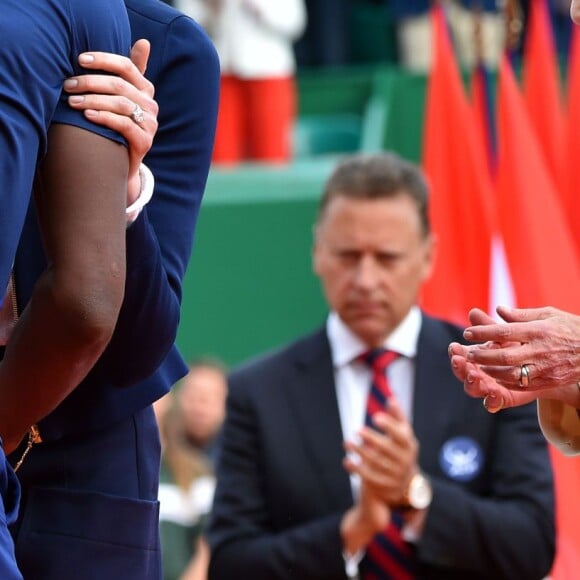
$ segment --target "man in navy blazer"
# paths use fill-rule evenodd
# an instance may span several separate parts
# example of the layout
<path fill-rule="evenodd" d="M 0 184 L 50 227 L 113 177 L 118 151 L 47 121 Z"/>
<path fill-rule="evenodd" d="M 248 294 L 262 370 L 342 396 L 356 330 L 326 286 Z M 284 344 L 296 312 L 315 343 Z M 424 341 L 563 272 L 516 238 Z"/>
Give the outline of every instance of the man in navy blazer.
<path fill-rule="evenodd" d="M 124 301 L 113 338 L 93 370 L 68 398 L 38 425 L 42 443 L 33 446 L 17 473 L 24 489 L 20 518 L 14 529 L 17 559 L 25 579 L 119 578 L 140 580 L 160 578 L 157 494 L 160 450 L 158 434 L 151 403 L 166 393 L 177 380 L 186 374 L 187 368 L 174 344 L 180 312 L 182 282 L 191 252 L 195 225 L 210 164 L 218 105 L 219 67 L 216 52 L 204 31 L 189 18 L 157 0 L 126 0 L 133 40 L 146 37 L 152 45 L 146 76 L 155 85 L 159 111 L 159 127 L 153 147 L 144 160 L 156 178 L 153 199 L 127 230 L 127 272 Z M 34 210 L 31 206 L 14 267 L 17 302 L 20 310 L 27 304 L 37 278 L 46 266 Z M 14 463 L 22 456 L 23 447 L 13 454 Z"/>
<path fill-rule="evenodd" d="M 416 305 L 422 282 L 430 275 L 435 241 L 428 222 L 427 188 L 418 168 L 391 154 L 346 157 L 330 177 L 322 197 L 315 232 L 313 263 L 331 310 L 325 327 L 275 352 L 249 362 L 232 373 L 217 474 L 217 487 L 208 537 L 211 548 L 210 580 L 249 578 L 253 580 L 335 580 L 348 578 L 509 579 L 541 579 L 549 572 L 554 554 L 553 485 L 547 448 L 538 429 L 535 411 L 531 406 L 492 416 L 477 402 L 466 397 L 448 366 L 448 342 L 461 339 L 461 328 L 423 314 Z M 377 532 L 399 519 L 398 542 L 410 555 L 411 574 L 388 575 L 371 555 Z M 371 414 L 374 428 L 363 426 L 371 381 L 388 381 L 392 392 L 385 409 Z M 385 348 L 398 356 L 377 379 L 361 358 L 367 350 Z"/>

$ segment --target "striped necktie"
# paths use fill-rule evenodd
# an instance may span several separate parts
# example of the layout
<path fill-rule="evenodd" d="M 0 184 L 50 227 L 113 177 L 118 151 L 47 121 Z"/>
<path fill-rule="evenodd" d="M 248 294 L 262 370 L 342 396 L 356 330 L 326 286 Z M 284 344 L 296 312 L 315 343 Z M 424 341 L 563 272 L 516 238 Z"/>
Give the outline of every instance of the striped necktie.
<path fill-rule="evenodd" d="M 395 511 L 387 529 L 377 534 L 367 547 L 366 554 L 360 566 L 362 580 L 412 580 L 415 576 L 414 554 L 412 546 L 405 542 L 401 535 L 402 519 L 401 514 Z M 377 412 L 388 407 L 388 402 L 392 394 L 387 375 L 387 369 L 392 362 L 398 358 L 398 353 L 381 348 L 377 348 L 363 354 L 360 359 L 368 365 L 372 372 L 372 380 L 366 407 L 365 425 L 376 429 L 372 421 L 372 416 Z"/>

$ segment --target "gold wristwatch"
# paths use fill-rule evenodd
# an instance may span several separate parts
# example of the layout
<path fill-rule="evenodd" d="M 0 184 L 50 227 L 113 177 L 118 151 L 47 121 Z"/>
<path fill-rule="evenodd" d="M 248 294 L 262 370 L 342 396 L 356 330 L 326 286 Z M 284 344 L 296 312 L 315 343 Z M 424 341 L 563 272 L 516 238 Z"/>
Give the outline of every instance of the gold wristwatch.
<path fill-rule="evenodd" d="M 399 507 L 405 509 L 411 509 L 420 510 L 425 509 L 431 504 L 433 493 L 431 484 L 428 478 L 420 472 L 418 472 L 413 475 L 406 492 Z"/>

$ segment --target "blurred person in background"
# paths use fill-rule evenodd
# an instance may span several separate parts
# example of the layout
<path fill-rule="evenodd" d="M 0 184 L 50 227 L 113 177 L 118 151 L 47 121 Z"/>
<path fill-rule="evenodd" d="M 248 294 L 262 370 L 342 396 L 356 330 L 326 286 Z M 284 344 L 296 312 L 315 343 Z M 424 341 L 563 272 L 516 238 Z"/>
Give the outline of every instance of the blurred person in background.
<path fill-rule="evenodd" d="M 204 26 L 214 41 L 221 63 L 221 91 L 217 130 L 213 158 L 216 163 L 233 164 L 245 161 L 272 162 L 287 162 L 292 156 L 292 131 L 297 112 L 297 100 L 295 82 L 296 67 L 293 44 L 304 31 L 306 24 L 306 8 L 303 0 L 174 0 L 175 7 L 190 15 Z"/>
<path fill-rule="evenodd" d="M 475 19 L 480 17 L 481 44 L 483 61 L 489 68 L 496 68 L 505 45 L 505 34 L 506 26 L 503 10 L 504 0 L 447 0 L 440 3 L 445 7 L 452 36 L 459 60 L 463 66 L 470 67 L 476 63 L 476 43 L 474 39 Z M 409 70 L 416 72 L 425 72 L 429 70 L 432 60 L 432 51 L 430 9 L 433 3 L 429 0 L 386 0 L 387 8 L 397 23 L 397 31 L 400 63 Z M 508 3 L 515 0 L 507 0 Z"/>
<path fill-rule="evenodd" d="M 163 562 L 164 580 L 206 580 L 209 560 L 209 552 L 203 533 L 211 507 L 215 486 L 214 464 L 216 452 L 216 439 L 223 422 L 227 388 L 225 367 L 215 360 L 205 359 L 192 364 L 189 372 L 175 390 L 155 404 L 162 441 L 161 481 L 159 490 L 161 543 Z"/>
<path fill-rule="evenodd" d="M 207 536 L 211 547 L 210 579 L 315 580 L 414 578 L 449 580 L 542 579 L 552 567 L 555 540 L 552 474 L 545 440 L 538 429 L 534 407 L 526 406 L 498 415 L 488 414 L 478 402 L 463 395 L 449 366 L 447 348 L 451 338 L 462 336 L 462 328 L 424 314 L 416 304 L 421 287 L 431 271 L 436 243 L 428 221 L 427 186 L 419 169 L 390 153 L 345 157 L 329 178 L 320 203 L 313 248 L 313 269 L 320 279 L 330 310 L 326 323 L 311 334 L 235 369 L 229 376 L 229 391 L 217 470 L 217 487 Z"/>
<path fill-rule="evenodd" d="M 186 433 L 188 440 L 192 446 L 204 452 L 214 462 L 216 458 L 217 448 L 217 437 L 223 422 L 225 411 L 225 401 L 227 394 L 226 368 L 220 361 L 209 359 L 201 359 L 190 366 L 188 374 L 181 382 L 177 394 L 184 416 Z"/>

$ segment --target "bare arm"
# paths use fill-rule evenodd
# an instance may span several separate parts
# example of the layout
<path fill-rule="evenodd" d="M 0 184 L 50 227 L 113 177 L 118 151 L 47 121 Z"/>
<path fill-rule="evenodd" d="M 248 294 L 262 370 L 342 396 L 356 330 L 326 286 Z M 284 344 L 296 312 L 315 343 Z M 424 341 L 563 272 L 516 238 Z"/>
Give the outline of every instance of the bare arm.
<path fill-rule="evenodd" d="M 36 285 L 31 301 L 25 309 L 11 337 L 3 360 L 0 364 L 0 431 L 7 454 L 13 451 L 29 427 L 48 413 L 77 386 L 94 364 L 110 339 L 122 300 L 125 277 L 125 208 L 127 185 L 128 157 L 124 148 L 104 138 L 71 126 L 55 125 L 49 130 L 49 149 L 37 180 L 35 195 L 49 266 Z"/>

